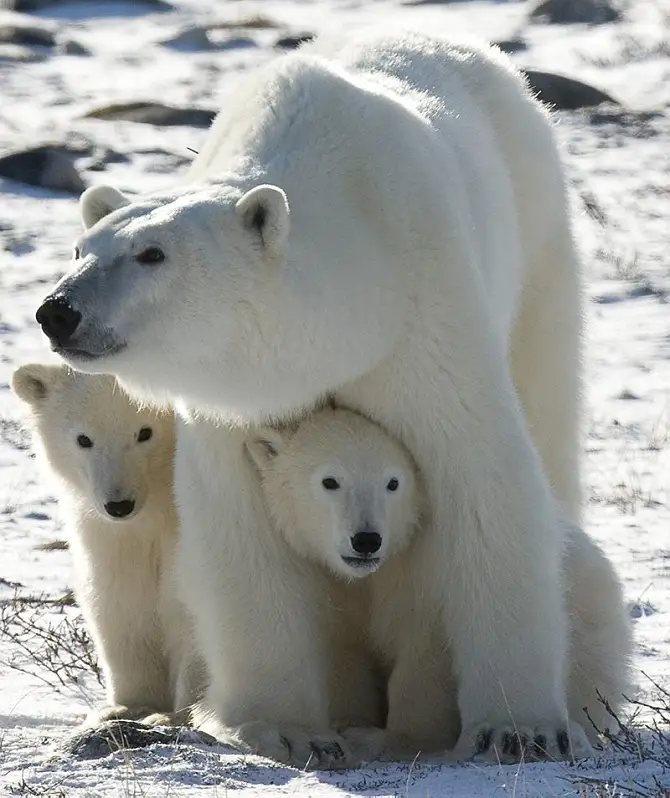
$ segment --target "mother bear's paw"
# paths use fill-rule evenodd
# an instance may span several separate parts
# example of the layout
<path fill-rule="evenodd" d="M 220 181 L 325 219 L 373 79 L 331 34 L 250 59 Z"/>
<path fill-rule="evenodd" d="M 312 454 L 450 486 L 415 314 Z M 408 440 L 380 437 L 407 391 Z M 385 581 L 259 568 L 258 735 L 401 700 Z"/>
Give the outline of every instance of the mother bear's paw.
<path fill-rule="evenodd" d="M 453 758 L 457 761 L 489 762 L 506 764 L 522 761 L 548 761 L 574 760 L 592 756 L 594 752 L 581 726 L 571 722 L 528 724 L 515 724 L 511 721 L 504 723 L 481 723 L 464 730 L 453 752 Z"/>
<path fill-rule="evenodd" d="M 359 766 L 365 757 L 359 746 L 351 743 L 344 736 L 333 730 L 320 733 L 310 731 L 300 726 L 286 725 L 277 725 L 258 721 L 249 722 L 230 730 L 228 734 L 217 736 L 223 741 L 245 752 L 263 756 L 288 765 L 305 770 L 341 770 Z"/>

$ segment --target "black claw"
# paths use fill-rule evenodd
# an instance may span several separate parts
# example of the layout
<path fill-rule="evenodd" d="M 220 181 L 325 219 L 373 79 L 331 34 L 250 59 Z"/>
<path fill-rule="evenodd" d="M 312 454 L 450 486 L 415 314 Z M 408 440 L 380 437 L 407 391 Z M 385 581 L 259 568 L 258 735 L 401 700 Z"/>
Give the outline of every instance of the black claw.
<path fill-rule="evenodd" d="M 289 739 L 282 735 L 280 735 L 280 739 L 282 743 L 286 746 L 288 753 L 289 757 L 289 761 L 291 758 L 293 753 L 291 744 L 290 743 Z"/>
<path fill-rule="evenodd" d="M 316 745 L 312 743 L 311 745 L 312 749 L 321 761 L 326 756 L 337 761 L 345 758 L 345 755 L 343 750 L 339 743 L 334 741 L 330 743 L 320 744 Z"/>
<path fill-rule="evenodd" d="M 492 729 L 483 729 L 478 732 L 475 742 L 475 750 L 476 754 L 482 754 L 488 751 L 491 745 L 493 734 Z"/>
<path fill-rule="evenodd" d="M 501 739 L 501 748 L 504 755 L 518 756 L 518 738 L 515 733 L 503 732 Z"/>
<path fill-rule="evenodd" d="M 556 736 L 557 743 L 559 751 L 562 755 L 568 755 L 570 748 L 568 733 L 564 730 L 560 730 Z"/>
<path fill-rule="evenodd" d="M 540 759 L 547 757 L 547 740 L 546 736 L 542 734 L 535 735 L 534 742 L 535 756 Z"/>

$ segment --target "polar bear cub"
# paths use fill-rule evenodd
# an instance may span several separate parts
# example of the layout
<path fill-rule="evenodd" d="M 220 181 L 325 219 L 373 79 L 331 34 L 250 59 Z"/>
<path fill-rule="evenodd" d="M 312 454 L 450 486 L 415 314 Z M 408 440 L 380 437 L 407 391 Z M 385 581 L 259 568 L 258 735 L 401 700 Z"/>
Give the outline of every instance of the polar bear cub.
<path fill-rule="evenodd" d="M 387 738 L 377 730 L 385 725 L 387 709 L 387 672 L 371 630 L 377 600 L 376 579 L 363 579 L 387 568 L 386 562 L 401 561 L 421 521 L 424 498 L 416 464 L 406 448 L 377 424 L 348 409 L 325 407 L 310 414 L 296 425 L 260 428 L 246 442 L 246 447 L 258 471 L 264 499 L 275 529 L 306 567 L 312 567 L 314 589 L 309 600 L 320 607 L 319 634 L 328 653 L 328 689 L 331 726 L 343 730 L 339 742 L 345 761 L 377 758 L 388 746 Z M 342 767 L 341 761 L 328 759 L 330 767 Z"/>
<path fill-rule="evenodd" d="M 197 697 L 203 671 L 191 643 L 190 621 L 176 593 L 173 562 L 178 535 L 178 522 L 172 494 L 175 439 L 173 414 L 153 411 L 135 404 L 110 375 L 83 375 L 62 365 L 28 364 L 15 370 L 12 389 L 30 407 L 30 418 L 39 455 L 60 485 L 59 499 L 67 518 L 74 561 L 75 591 L 94 640 L 106 679 L 107 706 L 89 715 L 88 724 L 115 718 L 142 718 L 165 723 L 168 713 L 188 707 Z"/>
<path fill-rule="evenodd" d="M 246 444 L 259 471 L 268 509 L 278 528 L 298 554 L 326 566 L 338 577 L 351 580 L 374 573 L 390 555 L 402 550 L 409 542 L 419 523 L 422 502 L 416 467 L 408 451 L 378 425 L 360 415 L 344 409 L 325 408 L 310 415 L 294 430 L 264 429 Z"/>

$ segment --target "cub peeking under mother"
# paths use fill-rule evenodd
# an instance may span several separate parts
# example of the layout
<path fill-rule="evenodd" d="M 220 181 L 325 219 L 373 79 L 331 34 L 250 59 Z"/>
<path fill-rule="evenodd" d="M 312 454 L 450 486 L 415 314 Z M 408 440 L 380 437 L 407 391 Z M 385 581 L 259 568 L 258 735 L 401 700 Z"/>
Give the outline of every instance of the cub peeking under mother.
<path fill-rule="evenodd" d="M 306 415 L 326 398 L 378 422 L 408 448 L 423 475 L 430 512 L 407 560 L 409 600 L 435 614 L 451 663 L 443 675 L 446 692 L 455 685 L 460 733 L 453 757 L 496 759 L 512 729 L 544 738 L 553 756 L 587 755 L 591 750 L 568 678 L 570 621 L 565 606 L 565 589 L 586 590 L 592 576 L 584 566 L 564 567 L 563 515 L 578 522 L 580 501 L 578 429 L 580 306 L 577 266 L 560 160 L 546 113 L 505 57 L 492 48 L 413 35 L 320 39 L 248 75 L 218 118 L 181 186 L 133 202 L 111 187 L 90 188 L 81 199 L 85 232 L 76 244 L 74 269 L 61 280 L 36 315 L 54 350 L 76 370 L 113 373 L 132 394 L 179 408 L 175 485 L 182 529 L 179 561 L 182 595 L 196 617 L 197 635 L 211 679 L 205 702 L 222 733 L 263 752 L 269 730 L 289 741 L 295 729 L 341 744 L 328 713 L 327 656 L 309 574 L 268 519 L 258 475 L 244 448 L 251 428 Z M 416 697 L 433 662 L 417 656 L 423 626 L 417 623 L 399 638 L 387 687 L 387 730 L 424 740 L 441 724 Z M 628 637 L 622 619 L 611 663 L 612 684 L 625 688 Z M 624 618 L 617 581 L 603 557 L 599 574 L 608 585 L 609 617 Z"/>

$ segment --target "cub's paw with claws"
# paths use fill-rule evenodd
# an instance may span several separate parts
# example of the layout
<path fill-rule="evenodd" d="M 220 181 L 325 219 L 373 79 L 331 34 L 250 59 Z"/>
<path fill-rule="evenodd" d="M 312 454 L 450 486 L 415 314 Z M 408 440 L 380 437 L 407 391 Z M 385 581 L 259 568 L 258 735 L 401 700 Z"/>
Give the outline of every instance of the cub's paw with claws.
<path fill-rule="evenodd" d="M 497 725 L 482 723 L 463 732 L 452 754 L 457 761 L 491 762 L 507 764 L 522 761 L 546 761 L 574 760 L 592 756 L 594 752 L 581 726 L 575 723 L 526 725 L 501 724 Z"/>

